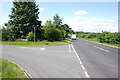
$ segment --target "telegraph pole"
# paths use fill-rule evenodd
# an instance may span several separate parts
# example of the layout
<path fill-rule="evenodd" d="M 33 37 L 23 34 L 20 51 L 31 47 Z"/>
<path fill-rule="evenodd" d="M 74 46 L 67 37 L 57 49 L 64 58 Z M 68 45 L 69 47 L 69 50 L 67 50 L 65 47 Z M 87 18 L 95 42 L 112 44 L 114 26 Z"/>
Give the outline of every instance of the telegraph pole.
<path fill-rule="evenodd" d="M 34 43 L 36 39 L 36 34 L 35 36 L 36 32 L 36 27 L 34 27 Z"/>

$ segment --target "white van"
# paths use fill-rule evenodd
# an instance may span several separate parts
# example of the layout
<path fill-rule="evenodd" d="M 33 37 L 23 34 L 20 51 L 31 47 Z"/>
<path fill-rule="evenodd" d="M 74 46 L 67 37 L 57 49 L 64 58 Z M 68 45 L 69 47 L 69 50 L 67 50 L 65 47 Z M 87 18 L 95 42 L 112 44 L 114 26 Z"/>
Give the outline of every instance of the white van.
<path fill-rule="evenodd" d="M 76 34 L 72 34 L 71 36 L 71 40 L 76 40 Z"/>

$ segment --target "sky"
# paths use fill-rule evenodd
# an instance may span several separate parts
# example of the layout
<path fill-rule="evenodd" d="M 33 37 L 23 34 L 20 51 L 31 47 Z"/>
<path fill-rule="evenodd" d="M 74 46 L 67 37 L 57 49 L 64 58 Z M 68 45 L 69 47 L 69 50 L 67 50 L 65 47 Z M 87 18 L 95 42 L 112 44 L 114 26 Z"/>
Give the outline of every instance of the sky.
<path fill-rule="evenodd" d="M 63 24 L 68 24 L 70 28 L 71 28 L 75 31 L 93 32 L 98 32 L 107 31 L 114 32 L 118 32 L 118 2 L 38 2 L 37 0 L 36 4 L 38 5 L 40 13 L 39 16 L 39 20 L 43 21 L 42 22 L 42 24 L 43 26 L 47 19 L 53 20 L 53 16 L 56 14 L 60 14 L 59 15 L 62 19 Z M 9 18 L 8 16 L 11 12 L 11 8 L 13 7 L 12 2 L 4 2 L 0 3 L 0 8 L 2 13 L 0 13 L 1 17 L 0 15 L 1 22 L 0 20 L 0 25 L 2 25 L 9 20 Z"/>

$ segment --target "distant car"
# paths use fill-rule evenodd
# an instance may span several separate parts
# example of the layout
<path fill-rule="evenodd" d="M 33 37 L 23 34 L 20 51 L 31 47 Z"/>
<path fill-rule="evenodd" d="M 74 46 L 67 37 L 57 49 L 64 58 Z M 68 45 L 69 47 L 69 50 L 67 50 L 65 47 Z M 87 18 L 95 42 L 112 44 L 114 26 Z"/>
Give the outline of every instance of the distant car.
<path fill-rule="evenodd" d="M 76 40 L 76 34 L 72 34 L 71 36 L 71 40 Z"/>

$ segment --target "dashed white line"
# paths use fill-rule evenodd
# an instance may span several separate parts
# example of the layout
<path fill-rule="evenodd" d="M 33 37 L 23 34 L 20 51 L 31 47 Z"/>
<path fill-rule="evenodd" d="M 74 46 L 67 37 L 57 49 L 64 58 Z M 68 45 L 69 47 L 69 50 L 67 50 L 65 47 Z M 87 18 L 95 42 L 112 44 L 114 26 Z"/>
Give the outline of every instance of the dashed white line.
<path fill-rule="evenodd" d="M 103 51 L 109 52 L 111 51 L 105 50 Z"/>
<path fill-rule="evenodd" d="M 86 43 L 84 44 L 88 44 L 90 43 Z"/>
<path fill-rule="evenodd" d="M 107 50 L 96 46 L 94 46 L 94 47 L 107 52 L 111 52 Z"/>
<path fill-rule="evenodd" d="M 88 79 L 89 78 L 91 77 L 88 75 L 88 73 L 85 68 L 84 65 L 83 65 L 81 60 L 75 49 L 73 45 L 71 43 L 71 46 L 73 50 L 73 53 L 74 51 L 76 55 L 82 68 L 84 72 L 84 73 Z"/>

